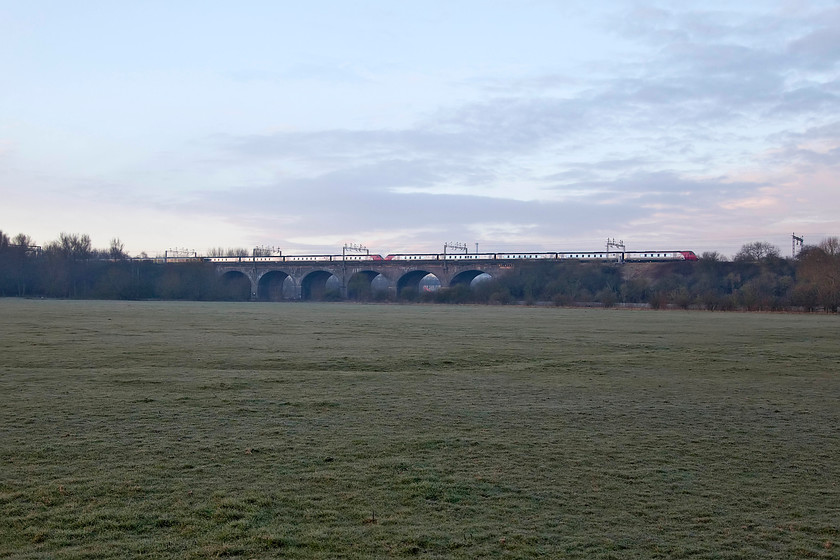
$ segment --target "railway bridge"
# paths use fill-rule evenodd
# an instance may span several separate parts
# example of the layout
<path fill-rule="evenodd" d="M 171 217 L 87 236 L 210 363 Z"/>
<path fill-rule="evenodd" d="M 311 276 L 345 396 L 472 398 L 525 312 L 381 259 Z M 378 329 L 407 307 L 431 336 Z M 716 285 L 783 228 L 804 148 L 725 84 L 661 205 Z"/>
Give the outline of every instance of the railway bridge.
<path fill-rule="evenodd" d="M 278 301 L 284 299 L 298 299 L 302 300 L 323 299 L 329 290 L 338 289 L 342 297 L 353 297 L 358 294 L 385 291 L 390 297 L 397 297 L 405 290 L 421 290 L 421 281 L 432 273 L 438 280 L 443 289 L 461 284 L 468 285 L 477 277 L 483 274 L 497 277 L 508 272 L 515 266 L 511 263 L 498 262 L 488 259 L 475 259 L 467 261 L 439 260 L 420 260 L 402 261 L 374 260 L 355 261 L 351 260 L 298 262 L 260 262 L 243 257 L 240 262 L 216 263 L 216 272 L 221 279 L 229 281 L 241 281 L 244 276 L 250 283 L 250 296 L 251 300 Z"/>

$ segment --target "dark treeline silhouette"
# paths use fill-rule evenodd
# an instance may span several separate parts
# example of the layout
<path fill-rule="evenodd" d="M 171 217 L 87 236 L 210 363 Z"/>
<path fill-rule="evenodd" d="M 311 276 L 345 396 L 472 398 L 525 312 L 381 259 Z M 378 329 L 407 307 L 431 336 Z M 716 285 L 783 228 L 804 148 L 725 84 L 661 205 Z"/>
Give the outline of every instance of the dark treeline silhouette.
<path fill-rule="evenodd" d="M 470 290 L 459 286 L 448 290 L 423 294 L 418 298 L 432 301 L 496 303 L 523 302 L 527 303 L 552 302 L 557 305 L 585 305 L 594 303 L 608 307 L 620 304 L 638 304 L 656 308 L 672 308 L 718 310 L 798 310 L 811 311 L 822 310 L 836 312 L 840 306 L 840 239 L 831 237 L 818 245 L 806 247 L 794 258 L 781 258 L 778 249 L 766 243 L 758 242 L 745 245 L 731 261 L 717 253 L 704 253 L 697 262 L 682 262 L 639 264 L 623 264 L 526 262 L 509 275 L 479 283 Z"/>
<path fill-rule="evenodd" d="M 715 252 L 705 253 L 695 262 L 628 264 L 572 262 L 523 262 L 506 276 L 434 291 L 402 290 L 397 300 L 445 303 L 551 303 L 557 305 L 640 305 L 659 309 L 668 307 L 714 310 L 772 310 L 837 311 L 840 306 L 840 239 L 832 236 L 816 246 L 807 246 L 794 258 L 781 258 L 778 248 L 763 242 L 748 243 L 730 260 Z M 213 264 L 197 261 L 164 264 L 153 259 L 130 259 L 118 238 L 112 240 L 109 249 L 95 250 L 88 235 L 60 234 L 59 239 L 37 248 L 28 236 L 20 234 L 11 239 L 0 230 L 0 296 L 106 299 L 238 300 L 251 297 L 247 278 L 219 279 Z M 389 301 L 393 292 L 377 291 L 357 277 L 348 287 L 350 300 Z M 340 292 L 329 289 L 321 299 L 340 300 Z"/>
<path fill-rule="evenodd" d="M 218 281 L 213 265 L 198 261 L 173 265 L 156 262 L 152 259 L 131 259 L 125 254 L 122 243 L 117 239 L 112 240 L 109 249 L 95 250 L 88 235 L 62 233 L 58 239 L 41 247 L 34 246 L 30 238 L 22 234 L 11 239 L 0 230 L 0 296 L 94 299 L 158 299 L 213 300 L 241 299 L 240 291 L 232 290 L 229 283 Z"/>
<path fill-rule="evenodd" d="M 445 290 L 422 292 L 403 290 L 400 300 L 446 303 L 532 304 L 549 302 L 558 305 L 636 305 L 661 309 L 665 308 L 768 311 L 792 310 L 836 312 L 840 306 L 840 239 L 831 237 L 818 245 L 805 247 L 795 258 L 781 258 L 779 248 L 764 242 L 747 243 L 731 260 L 716 252 L 706 252 L 695 262 L 679 262 L 632 264 L 526 261 L 506 276 L 478 282 L 473 286 L 457 285 Z M 357 299 L 387 300 L 386 293 L 362 293 Z"/>

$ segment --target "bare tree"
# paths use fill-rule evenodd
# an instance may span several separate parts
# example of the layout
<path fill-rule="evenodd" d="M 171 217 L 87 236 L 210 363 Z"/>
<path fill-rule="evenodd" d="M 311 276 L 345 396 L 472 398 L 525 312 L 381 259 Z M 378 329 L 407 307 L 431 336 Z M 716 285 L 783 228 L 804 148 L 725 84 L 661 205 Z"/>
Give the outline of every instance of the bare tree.
<path fill-rule="evenodd" d="M 28 248 L 34 245 L 34 242 L 31 237 L 22 233 L 18 233 L 12 240 L 12 244 L 13 244 L 19 247 Z"/>
<path fill-rule="evenodd" d="M 712 262 L 725 262 L 729 259 L 724 255 L 716 251 L 706 251 L 708 252 L 703 252 L 700 258 L 702 260 Z"/>
<path fill-rule="evenodd" d="M 231 256 L 236 257 L 240 257 L 249 256 L 250 252 L 244 248 L 229 248 L 217 247 L 208 249 L 207 256 L 212 257 L 227 257 Z"/>
<path fill-rule="evenodd" d="M 821 242 L 819 246 L 826 254 L 833 257 L 840 256 L 840 237 L 829 237 Z"/>
<path fill-rule="evenodd" d="M 110 243 L 108 254 L 110 259 L 115 260 L 124 260 L 127 256 L 124 250 L 124 245 L 119 238 L 113 238 Z"/>
<path fill-rule="evenodd" d="M 779 258 L 781 253 L 779 248 L 769 243 L 758 241 L 743 245 L 739 252 L 735 255 L 733 260 L 738 261 L 758 262 L 770 258 Z"/>
<path fill-rule="evenodd" d="M 89 259 L 93 254 L 91 239 L 87 234 L 68 234 L 63 232 L 59 235 L 59 239 L 47 245 L 46 250 L 58 254 L 71 261 L 84 261 Z"/>
<path fill-rule="evenodd" d="M 804 294 L 813 294 L 816 304 L 830 311 L 837 311 L 840 306 L 840 237 L 831 237 L 821 242 L 818 246 L 803 248 L 798 257 L 799 262 L 798 277 L 801 283 L 800 292 Z"/>
<path fill-rule="evenodd" d="M 90 237 L 86 234 L 69 234 L 62 232 L 57 240 L 46 245 L 44 251 L 47 261 L 47 277 L 48 291 L 53 295 L 64 297 L 76 297 L 83 294 L 85 287 L 91 282 L 86 274 L 88 261 L 95 256 Z"/>

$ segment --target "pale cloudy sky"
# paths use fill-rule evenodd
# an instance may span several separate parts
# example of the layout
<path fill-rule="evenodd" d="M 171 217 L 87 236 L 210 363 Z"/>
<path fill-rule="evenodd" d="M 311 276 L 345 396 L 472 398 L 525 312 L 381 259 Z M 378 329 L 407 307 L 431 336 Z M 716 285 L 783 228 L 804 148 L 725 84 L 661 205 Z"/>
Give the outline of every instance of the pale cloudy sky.
<path fill-rule="evenodd" d="M 186 248 L 277 246 L 287 253 L 340 252 L 344 243 L 364 243 L 372 252 L 441 251 L 444 242 L 455 240 L 483 250 L 589 250 L 602 248 L 607 237 L 623 239 L 630 250 L 681 249 L 734 254 L 744 242 L 770 241 L 788 255 L 793 231 L 811 243 L 840 233 L 840 5 L 834 1 L 682 1 L 460 0 L 412 2 L 378 1 L 14 1 L 0 0 L 0 229 L 9 234 L 26 233 L 43 245 L 64 232 L 89 234 L 98 248 L 118 236 L 131 254 Z"/>

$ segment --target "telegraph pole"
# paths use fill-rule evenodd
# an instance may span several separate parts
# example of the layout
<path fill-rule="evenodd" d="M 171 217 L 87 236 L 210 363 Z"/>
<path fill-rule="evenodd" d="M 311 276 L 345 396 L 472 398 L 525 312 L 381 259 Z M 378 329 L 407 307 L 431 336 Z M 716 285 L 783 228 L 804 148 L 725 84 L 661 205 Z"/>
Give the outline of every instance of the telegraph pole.
<path fill-rule="evenodd" d="M 795 257 L 800 250 L 801 252 L 804 242 L 804 236 L 796 236 L 794 232 L 792 235 L 792 257 Z"/>
<path fill-rule="evenodd" d="M 449 242 L 444 243 L 444 250 L 443 254 L 444 258 L 443 266 L 446 271 L 448 269 L 447 260 L 447 249 L 454 249 L 458 251 L 462 251 L 464 254 L 468 254 L 468 248 L 465 243 Z"/>
<path fill-rule="evenodd" d="M 608 256 L 609 256 L 611 248 L 620 249 L 617 259 L 618 262 L 623 262 L 624 258 L 624 253 L 626 249 L 624 242 L 621 240 L 609 239 L 608 237 L 606 244 L 606 251 Z"/>
<path fill-rule="evenodd" d="M 254 247 L 252 254 L 254 257 L 261 256 L 282 256 L 282 251 L 278 247 L 268 246 L 264 246 L 262 245 Z"/>
<path fill-rule="evenodd" d="M 468 247 L 466 243 L 446 242 L 444 245 L 444 255 L 448 254 L 447 253 L 447 249 L 454 249 L 460 251 L 464 253 L 468 253 Z"/>
<path fill-rule="evenodd" d="M 174 249 L 169 249 L 164 252 L 164 263 L 169 263 L 170 258 L 175 259 L 192 259 L 197 258 L 197 252 L 193 250 L 187 249 L 182 249 L 176 248 Z"/>
<path fill-rule="evenodd" d="M 346 254 L 349 252 L 353 252 L 364 253 L 369 256 L 369 249 L 360 244 L 356 245 L 357 244 L 345 244 L 342 250 L 342 260 L 346 260 Z"/>
<path fill-rule="evenodd" d="M 345 244 L 342 250 L 342 297 L 346 298 L 348 295 L 347 277 L 346 268 L 346 256 L 348 252 L 363 253 L 367 255 L 370 255 L 368 248 L 360 244 Z"/>

